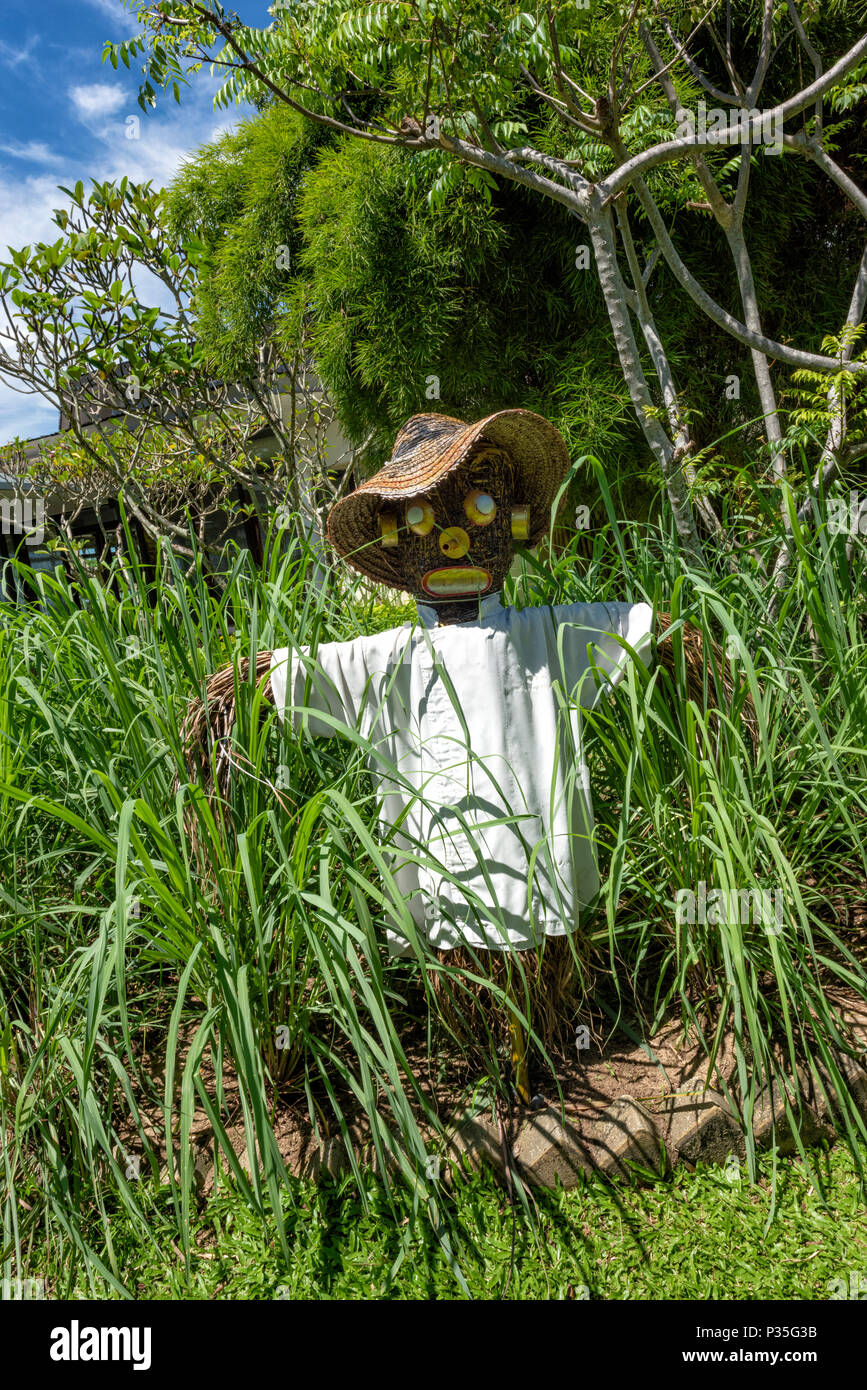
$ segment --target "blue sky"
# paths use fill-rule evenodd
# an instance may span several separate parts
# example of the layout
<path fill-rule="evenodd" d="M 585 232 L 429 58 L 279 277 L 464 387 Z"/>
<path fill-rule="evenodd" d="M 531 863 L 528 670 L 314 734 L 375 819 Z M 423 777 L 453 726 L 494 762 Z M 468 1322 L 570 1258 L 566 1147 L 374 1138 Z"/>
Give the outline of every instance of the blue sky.
<path fill-rule="evenodd" d="M 6 249 L 58 237 L 50 218 L 51 210 L 64 204 L 57 185 L 123 177 L 165 185 L 186 155 L 235 123 L 237 116 L 233 109 L 214 111 L 211 98 L 216 84 L 205 72 L 183 93 L 180 107 L 170 95 L 161 99 L 156 111 L 145 114 L 137 105 L 138 73 L 119 66 L 117 73 L 101 58 L 104 41 L 132 36 L 136 26 L 120 0 L 0 0 L 0 256 L 6 257 Z M 57 422 L 56 410 L 38 397 L 17 394 L 0 381 L 0 444 L 18 435 L 27 438 L 54 430 Z M 263 26 L 270 22 L 266 0 L 233 0 L 233 8 L 247 24 Z M 127 139 L 127 116 L 141 117 L 139 139 Z"/>

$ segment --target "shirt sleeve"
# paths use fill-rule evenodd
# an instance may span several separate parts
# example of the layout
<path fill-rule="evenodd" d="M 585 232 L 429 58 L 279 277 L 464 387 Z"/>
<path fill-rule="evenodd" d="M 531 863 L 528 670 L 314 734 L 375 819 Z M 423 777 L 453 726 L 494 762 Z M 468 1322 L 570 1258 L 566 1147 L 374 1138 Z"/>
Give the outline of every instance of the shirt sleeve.
<path fill-rule="evenodd" d="M 652 645 L 653 610 L 649 604 L 598 603 L 588 604 L 556 605 L 553 609 L 553 641 L 556 649 L 553 674 L 561 673 L 568 695 L 586 709 L 594 707 L 603 691 L 613 688 L 622 678 L 632 657 L 622 643 L 632 648 L 645 665 L 649 665 Z"/>
<path fill-rule="evenodd" d="M 340 725 L 355 727 L 366 682 L 363 655 L 355 641 L 322 643 L 314 654 L 307 648 L 286 648 L 273 651 L 270 676 L 275 706 L 282 721 L 289 721 L 296 730 L 304 729 L 315 737 L 335 737 L 341 733 L 341 727 L 315 716 L 322 714 L 328 715 Z"/>

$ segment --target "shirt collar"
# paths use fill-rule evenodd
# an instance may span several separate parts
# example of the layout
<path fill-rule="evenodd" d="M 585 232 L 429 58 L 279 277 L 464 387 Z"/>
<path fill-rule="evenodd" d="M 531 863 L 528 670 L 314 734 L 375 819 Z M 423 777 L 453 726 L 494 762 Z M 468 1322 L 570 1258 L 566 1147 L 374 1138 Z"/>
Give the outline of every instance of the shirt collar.
<path fill-rule="evenodd" d="M 467 619 L 466 623 L 480 623 L 493 617 L 503 609 L 501 590 L 483 597 L 476 612 L 474 609 L 472 618 Z M 439 618 L 437 608 L 432 605 L 427 605 L 416 601 L 419 623 L 425 628 L 432 628 L 438 625 Z"/>

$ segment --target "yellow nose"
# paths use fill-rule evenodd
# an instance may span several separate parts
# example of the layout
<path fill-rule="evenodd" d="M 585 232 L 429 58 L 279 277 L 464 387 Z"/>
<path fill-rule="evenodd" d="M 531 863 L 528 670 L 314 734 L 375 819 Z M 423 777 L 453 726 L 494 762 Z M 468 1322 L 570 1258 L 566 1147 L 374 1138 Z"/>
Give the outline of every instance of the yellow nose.
<path fill-rule="evenodd" d="M 466 531 L 459 527 L 452 527 L 442 530 L 439 539 L 439 546 L 443 554 L 450 558 L 459 558 L 467 554 L 470 544 L 469 537 Z"/>

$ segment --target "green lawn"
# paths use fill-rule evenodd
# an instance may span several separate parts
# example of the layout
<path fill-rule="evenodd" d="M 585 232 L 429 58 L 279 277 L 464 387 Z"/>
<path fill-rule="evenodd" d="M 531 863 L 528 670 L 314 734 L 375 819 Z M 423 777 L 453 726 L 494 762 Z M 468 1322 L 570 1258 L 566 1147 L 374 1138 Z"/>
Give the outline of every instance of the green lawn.
<path fill-rule="evenodd" d="M 778 1161 L 775 1211 L 772 1220 L 772 1161 L 763 1159 L 759 1184 L 730 1180 L 719 1166 L 677 1174 L 648 1186 L 613 1185 L 596 1178 L 573 1190 L 538 1194 L 538 1227 L 516 1212 L 514 1265 L 509 1279 L 513 1218 L 506 1196 L 487 1175 L 471 1177 L 457 1198 L 459 1223 L 466 1241 L 459 1260 L 473 1298 L 642 1300 L 717 1299 L 828 1300 L 837 1279 L 849 1287 L 851 1273 L 867 1279 L 867 1214 L 851 1154 L 840 1145 L 812 1153 L 825 1190 L 825 1203 L 796 1158 Z M 145 1299 L 449 1299 L 463 1296 L 427 1223 L 419 1222 L 403 1261 L 393 1274 L 407 1220 L 395 1223 L 380 1189 L 372 1182 L 367 1216 L 350 1179 L 338 1184 L 295 1183 L 295 1205 L 285 1213 L 292 1258 L 289 1267 L 281 1258 L 271 1222 L 262 1222 L 238 1196 L 217 1196 L 193 1219 L 191 1268 L 188 1274 L 180 1249 L 160 1240 L 160 1229 L 172 1226 L 169 1190 L 155 1192 L 150 1203 L 157 1248 L 145 1248 L 121 1211 L 112 1223 L 114 1248 L 122 1278 L 133 1296 Z M 52 1285 L 49 1296 L 114 1296 L 108 1285 L 89 1288 L 86 1272 L 79 1267 L 75 1289 Z"/>

